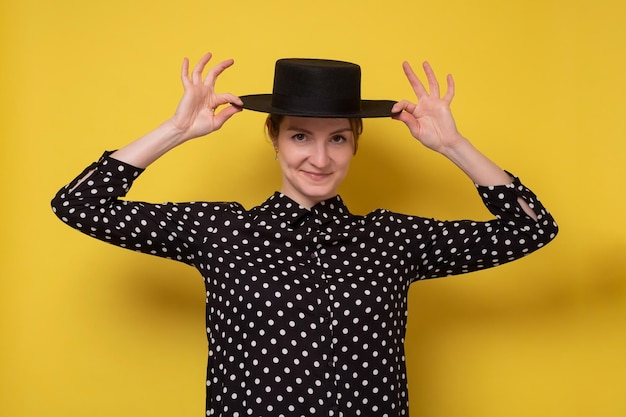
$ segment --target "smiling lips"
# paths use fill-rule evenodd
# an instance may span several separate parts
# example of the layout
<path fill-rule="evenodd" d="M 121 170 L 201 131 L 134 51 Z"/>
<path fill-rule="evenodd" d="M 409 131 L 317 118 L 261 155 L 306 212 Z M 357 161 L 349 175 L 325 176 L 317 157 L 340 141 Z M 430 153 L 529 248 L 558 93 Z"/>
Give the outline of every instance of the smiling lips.
<path fill-rule="evenodd" d="M 326 173 L 314 172 L 303 170 L 302 172 L 309 178 L 315 181 L 321 181 L 329 177 L 333 173 Z"/>

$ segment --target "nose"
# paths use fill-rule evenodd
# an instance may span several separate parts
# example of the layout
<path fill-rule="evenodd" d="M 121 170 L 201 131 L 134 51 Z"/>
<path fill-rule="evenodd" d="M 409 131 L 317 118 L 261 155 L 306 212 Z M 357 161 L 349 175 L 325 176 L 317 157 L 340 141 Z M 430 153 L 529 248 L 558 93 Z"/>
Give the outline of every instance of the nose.
<path fill-rule="evenodd" d="M 327 148 L 325 141 L 317 141 L 314 146 L 312 150 L 312 154 L 310 155 L 309 160 L 314 167 L 320 168 L 324 168 L 329 165 L 330 159 L 329 151 Z"/>

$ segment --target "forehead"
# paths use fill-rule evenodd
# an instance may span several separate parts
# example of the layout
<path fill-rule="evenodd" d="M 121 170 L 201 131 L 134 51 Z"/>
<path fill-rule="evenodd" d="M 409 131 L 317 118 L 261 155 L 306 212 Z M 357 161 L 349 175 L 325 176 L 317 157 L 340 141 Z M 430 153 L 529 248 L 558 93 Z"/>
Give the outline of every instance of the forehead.
<path fill-rule="evenodd" d="M 345 118 L 321 118 L 307 117 L 285 116 L 280 125 L 281 129 L 299 129 L 314 132 L 334 131 L 351 128 L 349 119 Z"/>

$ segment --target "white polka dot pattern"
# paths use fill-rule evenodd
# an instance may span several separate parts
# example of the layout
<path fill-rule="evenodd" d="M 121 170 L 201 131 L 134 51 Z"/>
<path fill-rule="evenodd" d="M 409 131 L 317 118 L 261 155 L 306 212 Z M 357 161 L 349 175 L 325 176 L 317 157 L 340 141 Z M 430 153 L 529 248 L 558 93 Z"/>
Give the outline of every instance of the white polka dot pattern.
<path fill-rule="evenodd" d="M 118 246 L 176 260 L 195 266 L 202 274 L 206 287 L 206 312 L 209 353 L 207 376 L 207 416 L 408 416 L 408 408 L 404 348 L 408 286 L 416 280 L 458 274 L 495 266 L 524 256 L 551 241 L 558 231 L 555 222 L 534 195 L 516 179 L 512 186 L 478 187 L 484 203 L 498 217 L 490 222 L 440 221 L 378 210 L 362 217 L 351 214 L 338 196 L 307 210 L 278 192 L 261 205 L 248 211 L 236 203 L 208 203 L 204 202 L 153 204 L 121 200 L 141 170 L 105 156 L 88 168 L 75 181 L 61 189 L 53 201 L 54 211 L 65 223 L 89 235 Z M 524 214 L 516 201 L 520 196 L 539 214 L 537 223 Z M 94 169 L 88 179 L 76 187 L 78 179 Z"/>

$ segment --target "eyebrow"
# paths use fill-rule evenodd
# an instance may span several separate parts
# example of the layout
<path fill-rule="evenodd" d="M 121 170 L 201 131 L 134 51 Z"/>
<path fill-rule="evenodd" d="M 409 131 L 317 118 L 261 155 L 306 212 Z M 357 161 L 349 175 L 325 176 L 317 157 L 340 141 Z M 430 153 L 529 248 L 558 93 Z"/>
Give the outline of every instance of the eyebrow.
<path fill-rule="evenodd" d="M 308 134 L 312 134 L 313 132 L 303 128 L 299 127 L 297 125 L 295 126 L 290 126 L 286 128 L 286 130 L 291 131 L 297 131 L 302 132 Z M 346 128 L 341 128 L 335 131 L 328 133 L 331 135 L 345 132 L 349 131 L 349 132 L 353 131 L 351 127 L 344 127 Z"/>

